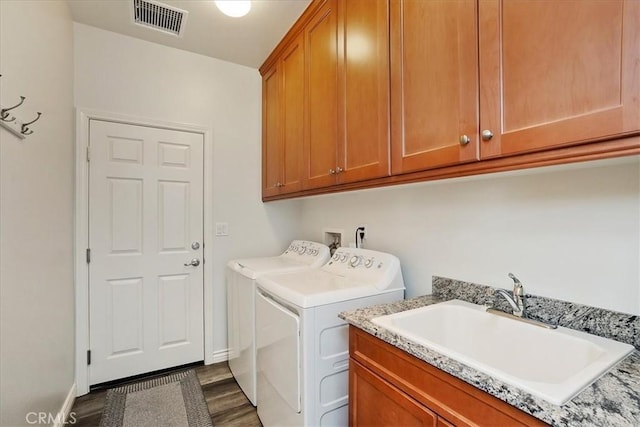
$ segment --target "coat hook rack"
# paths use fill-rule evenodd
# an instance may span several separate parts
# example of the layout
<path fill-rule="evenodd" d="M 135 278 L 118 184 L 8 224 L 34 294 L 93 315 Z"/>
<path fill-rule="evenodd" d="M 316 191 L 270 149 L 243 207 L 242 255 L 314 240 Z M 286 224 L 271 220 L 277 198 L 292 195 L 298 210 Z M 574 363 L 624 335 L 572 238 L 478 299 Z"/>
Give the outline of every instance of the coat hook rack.
<path fill-rule="evenodd" d="M 19 103 L 13 106 L 8 108 L 4 108 L 0 110 L 0 120 L 4 121 L 5 122 L 11 122 L 16 120 L 15 116 L 13 116 L 9 117 L 9 111 L 10 111 L 17 108 L 23 104 L 26 98 L 24 96 L 20 96 L 20 100 Z"/>
<path fill-rule="evenodd" d="M 29 127 L 31 125 L 40 119 L 42 114 L 41 112 L 37 112 L 37 117 L 33 120 L 29 122 L 22 122 L 9 112 L 16 109 L 22 105 L 27 98 L 24 96 L 20 96 L 20 101 L 15 105 L 5 108 L 0 107 L 0 126 L 4 128 L 19 138 L 24 139 L 25 137 L 34 133 Z M 0 77 L 2 77 L 1 73 Z"/>
<path fill-rule="evenodd" d="M 38 120 L 39 120 L 41 116 L 41 112 L 37 112 L 37 117 L 33 120 L 29 122 L 21 124 L 21 131 L 20 133 L 26 136 L 33 134 L 33 131 L 28 128 L 28 126 L 34 123 Z"/>

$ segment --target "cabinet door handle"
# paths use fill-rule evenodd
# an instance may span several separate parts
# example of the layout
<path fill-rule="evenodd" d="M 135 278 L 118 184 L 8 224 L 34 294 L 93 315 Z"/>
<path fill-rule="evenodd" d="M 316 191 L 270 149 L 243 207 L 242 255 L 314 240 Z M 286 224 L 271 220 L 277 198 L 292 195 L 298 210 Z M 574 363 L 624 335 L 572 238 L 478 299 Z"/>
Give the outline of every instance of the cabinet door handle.
<path fill-rule="evenodd" d="M 461 135 L 459 139 L 460 144 L 463 145 L 467 145 L 471 140 L 471 138 L 467 135 Z"/>
<path fill-rule="evenodd" d="M 281 187 L 284 185 L 282 183 L 278 182 L 277 182 L 275 186 L 277 187 Z"/>
<path fill-rule="evenodd" d="M 336 174 L 336 170 L 332 169 L 329 169 L 329 174 L 332 175 Z"/>
<path fill-rule="evenodd" d="M 481 134 L 482 138 L 484 141 L 488 141 L 492 139 L 494 135 L 490 130 L 486 129 L 484 130 L 483 130 Z"/>
<path fill-rule="evenodd" d="M 338 166 L 336 169 L 336 173 L 338 174 L 344 171 L 343 170 L 342 168 Z"/>

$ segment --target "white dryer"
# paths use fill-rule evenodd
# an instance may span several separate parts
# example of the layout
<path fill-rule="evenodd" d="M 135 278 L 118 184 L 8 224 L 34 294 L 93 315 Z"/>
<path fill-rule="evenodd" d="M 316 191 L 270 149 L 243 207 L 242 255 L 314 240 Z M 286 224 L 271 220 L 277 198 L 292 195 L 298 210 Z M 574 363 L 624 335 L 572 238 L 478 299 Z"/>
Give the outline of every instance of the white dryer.
<path fill-rule="evenodd" d="M 329 248 L 325 245 L 311 241 L 294 240 L 287 249 L 280 256 L 232 260 L 228 262 L 225 276 L 227 296 L 227 318 L 228 360 L 231 371 L 236 380 L 245 394 L 254 406 L 257 402 L 256 391 L 256 361 L 255 338 L 255 302 L 256 278 L 263 274 L 270 273 L 299 271 L 320 267 L 329 261 L 330 255 Z"/>
<path fill-rule="evenodd" d="M 404 284 L 399 261 L 394 255 L 365 249 L 339 248 L 328 263 L 319 269 L 288 273 L 262 275 L 257 280 L 256 319 L 258 415 L 264 426 L 348 426 L 348 325 L 337 316 L 340 312 L 366 306 L 402 300 L 404 296 Z"/>

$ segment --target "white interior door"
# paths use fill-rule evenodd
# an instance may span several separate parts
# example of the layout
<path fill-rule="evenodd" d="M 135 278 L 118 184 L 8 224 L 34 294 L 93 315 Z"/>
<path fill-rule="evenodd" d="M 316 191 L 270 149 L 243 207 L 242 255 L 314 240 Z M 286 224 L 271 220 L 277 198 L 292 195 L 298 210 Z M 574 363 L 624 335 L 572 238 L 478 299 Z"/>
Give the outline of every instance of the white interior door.
<path fill-rule="evenodd" d="M 90 347 L 89 383 L 94 384 L 197 361 L 204 359 L 203 340 L 203 134 L 102 121 L 90 120 L 89 202 L 89 246 L 91 250 L 89 268 Z M 199 265 L 190 265 L 192 260 L 198 260 Z"/>

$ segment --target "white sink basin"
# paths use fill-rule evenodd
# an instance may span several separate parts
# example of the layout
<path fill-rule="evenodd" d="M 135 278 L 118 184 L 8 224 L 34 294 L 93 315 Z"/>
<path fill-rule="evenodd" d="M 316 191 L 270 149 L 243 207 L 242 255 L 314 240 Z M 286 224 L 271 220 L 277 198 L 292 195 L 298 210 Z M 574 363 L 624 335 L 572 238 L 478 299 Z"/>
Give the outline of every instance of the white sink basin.
<path fill-rule="evenodd" d="M 633 346 L 608 339 L 561 327 L 550 329 L 528 324 L 486 312 L 485 307 L 458 300 L 445 302 L 372 319 L 372 322 L 411 341 L 431 349 L 557 405 L 562 405 L 603 374 L 611 367 L 634 350 Z"/>

